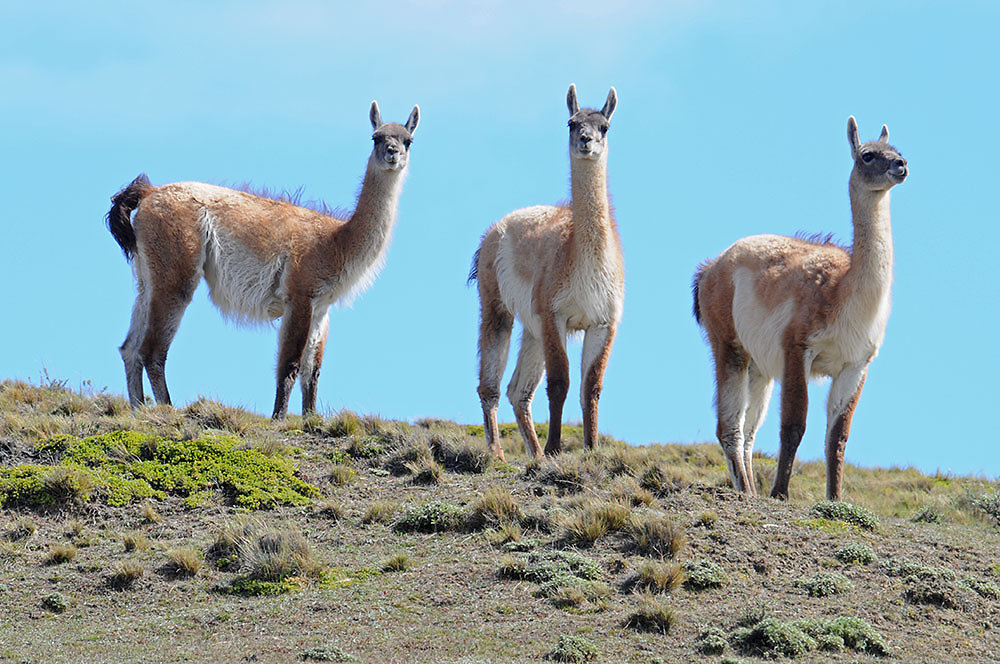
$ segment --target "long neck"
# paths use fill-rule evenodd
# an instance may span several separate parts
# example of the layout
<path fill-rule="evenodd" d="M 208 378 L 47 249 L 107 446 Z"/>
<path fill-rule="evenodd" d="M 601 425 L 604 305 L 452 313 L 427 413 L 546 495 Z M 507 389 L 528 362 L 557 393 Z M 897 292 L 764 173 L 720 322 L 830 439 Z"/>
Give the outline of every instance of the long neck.
<path fill-rule="evenodd" d="M 893 257 L 890 216 L 890 195 L 888 191 L 872 192 L 855 185 L 853 179 L 849 187 L 854 230 L 851 266 L 844 280 L 849 296 L 870 301 L 887 297 L 891 286 Z"/>
<path fill-rule="evenodd" d="M 573 224 L 573 233 L 578 249 L 582 250 L 605 247 L 611 233 L 610 210 L 607 187 L 606 152 L 599 159 L 591 160 L 571 157 L 571 181 Z"/>
<path fill-rule="evenodd" d="M 406 170 L 398 171 L 385 170 L 376 167 L 374 152 L 369 161 L 356 207 L 346 225 L 338 234 L 344 253 L 352 259 L 367 263 L 377 260 L 388 244 L 396 218 L 399 195 Z"/>

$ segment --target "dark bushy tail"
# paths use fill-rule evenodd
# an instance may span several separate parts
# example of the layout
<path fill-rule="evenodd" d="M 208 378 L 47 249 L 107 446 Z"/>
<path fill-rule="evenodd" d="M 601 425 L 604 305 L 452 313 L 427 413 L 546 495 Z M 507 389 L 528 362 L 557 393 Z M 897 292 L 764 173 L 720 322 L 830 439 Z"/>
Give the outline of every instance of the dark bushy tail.
<path fill-rule="evenodd" d="M 470 270 L 467 281 L 467 285 L 478 279 L 478 263 L 480 255 L 481 248 L 476 250 L 473 257 Z"/>
<path fill-rule="evenodd" d="M 153 187 L 146 175 L 143 173 L 138 176 L 128 185 L 111 198 L 112 206 L 107 215 L 106 220 L 110 232 L 121 248 L 127 260 L 130 261 L 137 247 L 136 237 L 131 221 L 131 213 L 138 206 L 142 199 L 152 191 Z"/>
<path fill-rule="evenodd" d="M 712 263 L 709 261 L 705 261 L 699 265 L 693 277 L 692 282 L 693 308 L 693 314 L 698 324 L 701 324 L 701 315 L 699 303 L 699 289 L 700 281 L 704 273 Z"/>

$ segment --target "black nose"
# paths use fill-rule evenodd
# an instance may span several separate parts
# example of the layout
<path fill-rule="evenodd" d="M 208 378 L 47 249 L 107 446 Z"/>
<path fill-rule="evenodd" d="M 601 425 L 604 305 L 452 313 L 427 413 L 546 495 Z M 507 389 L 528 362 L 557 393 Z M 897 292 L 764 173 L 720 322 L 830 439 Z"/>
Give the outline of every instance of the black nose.
<path fill-rule="evenodd" d="M 905 167 L 907 163 L 905 159 L 901 158 L 894 160 L 894 165 L 898 167 Z"/>

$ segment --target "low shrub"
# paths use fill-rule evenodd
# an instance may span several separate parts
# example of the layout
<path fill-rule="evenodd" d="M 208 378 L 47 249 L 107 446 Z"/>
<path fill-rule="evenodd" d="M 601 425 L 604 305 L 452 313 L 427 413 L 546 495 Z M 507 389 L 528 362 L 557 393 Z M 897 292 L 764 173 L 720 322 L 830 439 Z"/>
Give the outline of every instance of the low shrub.
<path fill-rule="evenodd" d="M 429 533 L 460 530 L 466 525 L 467 512 L 464 507 L 452 503 L 440 501 L 434 501 L 407 508 L 402 515 L 398 517 L 393 526 L 394 530 L 401 532 L 420 532 Z"/>
<path fill-rule="evenodd" d="M 599 651 L 595 645 L 583 637 L 572 635 L 560 635 L 555 647 L 545 655 L 545 659 L 559 662 L 578 663 L 596 661 L 599 656 Z"/>
<path fill-rule="evenodd" d="M 874 550 L 869 546 L 865 544 L 855 543 L 846 543 L 836 551 L 835 556 L 839 561 L 848 564 L 854 563 L 864 565 L 872 563 L 876 558 Z"/>
<path fill-rule="evenodd" d="M 840 521 L 854 525 L 864 530 L 873 531 L 879 527 L 879 519 L 874 513 L 865 508 L 844 502 L 827 500 L 816 503 L 812 508 L 812 513 L 822 518 L 836 521 Z"/>
<path fill-rule="evenodd" d="M 796 586 L 804 589 L 810 596 L 817 597 L 824 597 L 839 594 L 844 594 L 854 589 L 853 585 L 847 578 L 840 574 L 836 573 L 821 573 L 814 576 L 808 577 L 804 576 L 799 578 L 794 582 Z"/>

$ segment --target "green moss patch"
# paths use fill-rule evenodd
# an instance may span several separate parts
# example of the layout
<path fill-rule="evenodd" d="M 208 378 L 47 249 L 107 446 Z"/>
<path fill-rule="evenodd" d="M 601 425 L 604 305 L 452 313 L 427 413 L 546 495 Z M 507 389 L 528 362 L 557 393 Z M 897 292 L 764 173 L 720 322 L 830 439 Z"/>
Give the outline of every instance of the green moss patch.
<path fill-rule="evenodd" d="M 0 504 L 47 505 L 63 503 L 71 499 L 83 502 L 89 499 L 92 490 L 111 506 L 119 506 L 147 498 L 163 498 L 170 494 L 184 497 L 186 506 L 195 507 L 205 502 L 218 490 L 233 504 L 250 509 L 258 509 L 281 504 L 301 506 L 320 494 L 318 489 L 297 477 L 292 463 L 281 455 L 267 456 L 254 449 L 241 449 L 239 440 L 228 436 L 209 437 L 186 441 L 177 441 L 130 431 L 120 431 L 81 439 L 62 434 L 38 444 L 38 452 L 56 457 L 54 465 L 25 465 L 0 470 Z"/>

